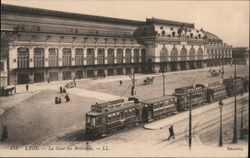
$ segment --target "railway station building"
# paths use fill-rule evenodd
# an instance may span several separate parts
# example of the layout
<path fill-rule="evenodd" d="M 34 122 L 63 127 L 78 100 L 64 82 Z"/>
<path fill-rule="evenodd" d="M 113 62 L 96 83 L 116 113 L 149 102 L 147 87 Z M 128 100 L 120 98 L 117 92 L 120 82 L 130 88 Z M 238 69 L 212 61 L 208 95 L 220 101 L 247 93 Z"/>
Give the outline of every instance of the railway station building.
<path fill-rule="evenodd" d="M 133 73 L 157 73 L 163 71 L 167 72 L 203 68 L 209 66 L 215 66 L 225 64 L 230 64 L 232 56 L 232 46 L 226 44 L 217 36 L 203 29 L 196 29 L 193 23 L 189 23 L 166 20 L 154 18 L 147 18 L 146 21 L 140 21 L 82 14 L 25 7 L 11 5 L 1 4 L 1 57 L 7 59 L 7 68 L 8 84 L 21 84 L 39 82 L 76 79 L 100 76 L 106 76 L 121 75 Z"/>

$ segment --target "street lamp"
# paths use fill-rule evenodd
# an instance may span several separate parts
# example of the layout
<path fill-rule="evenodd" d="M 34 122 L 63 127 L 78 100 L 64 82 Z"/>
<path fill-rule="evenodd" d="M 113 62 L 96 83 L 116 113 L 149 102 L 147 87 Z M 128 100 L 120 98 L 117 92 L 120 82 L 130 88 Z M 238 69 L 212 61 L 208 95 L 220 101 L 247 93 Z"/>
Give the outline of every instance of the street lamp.
<path fill-rule="evenodd" d="M 241 116 L 241 120 L 240 133 L 240 139 L 244 139 L 243 132 L 243 97 L 244 93 L 242 88 L 241 92 L 242 100 Z"/>
<path fill-rule="evenodd" d="M 222 113 L 223 103 L 221 99 L 218 104 L 219 104 L 220 114 L 220 129 L 219 142 L 219 147 L 222 147 L 223 146 L 223 142 L 222 129 Z"/>
<path fill-rule="evenodd" d="M 164 71 L 162 71 L 163 83 L 163 96 L 165 96 L 165 76 Z"/>
<path fill-rule="evenodd" d="M 237 114 L 236 99 L 236 61 L 234 61 L 234 66 L 235 64 L 234 69 L 234 96 L 235 94 L 234 99 L 234 127 L 233 138 L 232 143 L 237 143 Z M 231 65 L 233 60 L 232 58 Z"/>

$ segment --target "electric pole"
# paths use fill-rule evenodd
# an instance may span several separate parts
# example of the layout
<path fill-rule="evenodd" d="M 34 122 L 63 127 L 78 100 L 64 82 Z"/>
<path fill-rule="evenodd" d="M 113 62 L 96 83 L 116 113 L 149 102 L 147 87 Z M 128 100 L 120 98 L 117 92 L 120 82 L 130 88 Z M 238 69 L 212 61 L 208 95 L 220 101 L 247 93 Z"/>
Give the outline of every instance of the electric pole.
<path fill-rule="evenodd" d="M 165 76 L 164 71 L 162 71 L 163 83 L 163 96 L 165 96 Z"/>
<path fill-rule="evenodd" d="M 232 143 L 237 143 L 237 113 L 236 115 L 237 111 L 236 107 L 237 109 L 236 102 L 236 60 L 234 63 L 235 67 L 234 68 L 234 96 L 235 94 L 234 101 L 234 127 L 233 138 Z"/>

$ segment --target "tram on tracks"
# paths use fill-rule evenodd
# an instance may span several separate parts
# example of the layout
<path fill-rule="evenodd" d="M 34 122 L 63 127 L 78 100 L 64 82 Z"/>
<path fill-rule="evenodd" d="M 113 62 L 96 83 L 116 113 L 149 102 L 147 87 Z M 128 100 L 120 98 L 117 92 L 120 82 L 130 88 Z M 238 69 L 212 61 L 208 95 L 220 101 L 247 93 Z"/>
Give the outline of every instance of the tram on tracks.
<path fill-rule="evenodd" d="M 188 86 L 176 88 L 174 92 L 171 96 L 164 96 L 140 101 L 139 98 L 131 97 L 126 101 L 122 99 L 115 100 L 102 103 L 98 103 L 91 105 L 91 110 L 86 115 L 86 136 L 91 139 L 95 139 L 111 135 L 115 133 L 123 131 L 141 124 L 160 119 L 164 118 L 169 116 L 186 110 L 190 108 L 190 102 L 192 105 L 192 107 L 198 107 L 204 105 L 207 103 L 211 103 L 230 96 L 234 95 L 234 78 L 230 78 L 228 79 L 224 79 L 222 83 L 216 82 L 210 83 L 206 86 L 201 84 L 197 84 L 194 86 Z M 249 78 L 245 77 L 236 77 L 236 95 L 243 90 L 246 92 L 249 92 L 245 90 L 249 89 Z"/>

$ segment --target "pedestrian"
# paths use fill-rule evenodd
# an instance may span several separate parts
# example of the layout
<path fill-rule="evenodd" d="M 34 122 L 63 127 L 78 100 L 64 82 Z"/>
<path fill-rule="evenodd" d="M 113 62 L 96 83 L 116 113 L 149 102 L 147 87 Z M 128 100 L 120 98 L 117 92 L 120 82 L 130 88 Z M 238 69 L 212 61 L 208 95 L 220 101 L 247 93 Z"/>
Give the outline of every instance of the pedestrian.
<path fill-rule="evenodd" d="M 50 83 L 50 79 L 48 77 L 47 82 Z"/>
<path fill-rule="evenodd" d="M 88 143 L 90 142 L 86 142 L 86 150 L 92 150 L 92 148 L 90 144 Z"/>
<path fill-rule="evenodd" d="M 120 87 L 122 84 L 122 80 L 120 80 Z"/>
<path fill-rule="evenodd" d="M 173 125 L 171 125 L 169 129 L 169 134 L 170 134 L 167 140 L 170 140 L 171 136 L 174 140 L 175 139 L 174 128 L 173 130 Z"/>
<path fill-rule="evenodd" d="M 74 77 L 73 79 L 74 87 L 76 87 L 76 82 Z"/>
<path fill-rule="evenodd" d="M 60 88 L 60 93 L 63 93 L 63 89 L 61 85 Z"/>
<path fill-rule="evenodd" d="M 68 94 L 66 94 L 65 97 L 66 103 L 71 101 L 70 100 L 70 99 Z"/>
<path fill-rule="evenodd" d="M 67 92 L 65 87 L 63 90 L 63 93 L 66 93 Z"/>
<path fill-rule="evenodd" d="M 29 89 L 29 85 L 27 83 L 26 85 L 26 91 L 30 90 Z"/>
<path fill-rule="evenodd" d="M 3 132 L 1 137 L 1 141 L 5 141 L 8 137 L 8 135 L 7 126 L 4 126 Z"/>

